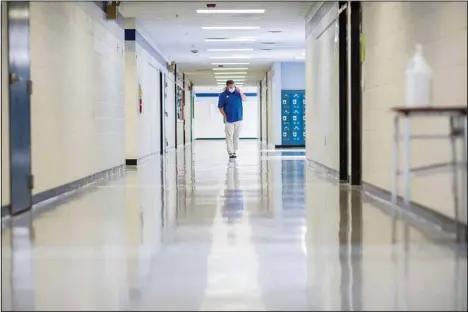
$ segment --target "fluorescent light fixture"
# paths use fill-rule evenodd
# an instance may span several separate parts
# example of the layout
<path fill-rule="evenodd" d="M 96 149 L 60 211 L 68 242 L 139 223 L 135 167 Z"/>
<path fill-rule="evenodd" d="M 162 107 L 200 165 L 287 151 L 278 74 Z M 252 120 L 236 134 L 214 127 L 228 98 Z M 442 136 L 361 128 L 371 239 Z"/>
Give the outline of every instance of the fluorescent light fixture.
<path fill-rule="evenodd" d="M 221 62 L 217 62 L 215 63 L 211 63 L 211 65 L 248 65 L 251 63 L 231 63 Z M 224 69 L 222 70 L 228 70 L 226 69 L 228 68 Z"/>
<path fill-rule="evenodd" d="M 254 42 L 258 39 L 254 38 L 238 37 L 240 38 L 210 38 L 204 40 L 207 42 Z"/>
<path fill-rule="evenodd" d="M 198 9 L 195 11 L 199 14 L 261 14 L 265 13 L 265 9 L 226 9 L 222 10 L 218 9 L 213 9 L 209 10 L 205 9 Z"/>
<path fill-rule="evenodd" d="M 305 58 L 305 56 L 296 56 L 295 59 L 300 60 L 304 60 Z"/>
<path fill-rule="evenodd" d="M 228 77 L 230 78 L 222 79 L 214 79 L 218 82 L 221 83 L 225 82 L 224 83 L 228 80 L 235 80 L 239 82 L 243 82 L 245 79 L 246 78 L 234 77 Z"/>
<path fill-rule="evenodd" d="M 240 56 L 211 56 L 210 59 L 249 59 L 252 57 L 250 56 L 244 56 L 238 55 Z"/>
<path fill-rule="evenodd" d="M 233 75 L 245 75 L 248 73 L 246 72 L 221 72 L 217 72 L 213 74 L 216 76 L 220 76 Z"/>
<path fill-rule="evenodd" d="M 210 26 L 206 27 L 206 26 L 201 28 L 204 30 L 253 30 L 260 29 L 260 27 L 256 26 Z"/>
<path fill-rule="evenodd" d="M 241 68 L 242 67 L 235 68 L 231 68 L 217 67 L 219 68 L 214 68 L 211 70 L 216 71 L 224 71 L 239 70 L 248 70 L 248 68 L 247 67 Z"/>
<path fill-rule="evenodd" d="M 233 52 L 248 51 L 252 51 L 255 49 L 251 48 L 228 48 L 224 49 L 207 49 L 208 52 Z"/>
<path fill-rule="evenodd" d="M 245 76 L 229 76 L 221 77 L 217 76 L 214 78 L 218 80 L 231 79 L 245 79 Z"/>

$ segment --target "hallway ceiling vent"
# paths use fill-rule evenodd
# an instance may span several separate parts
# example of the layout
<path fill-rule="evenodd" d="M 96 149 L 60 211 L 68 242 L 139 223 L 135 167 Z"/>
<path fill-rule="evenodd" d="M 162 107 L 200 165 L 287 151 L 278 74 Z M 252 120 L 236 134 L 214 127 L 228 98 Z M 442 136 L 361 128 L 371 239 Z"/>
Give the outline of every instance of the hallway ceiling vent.
<path fill-rule="evenodd" d="M 210 38 L 206 38 L 206 40 L 226 40 L 230 38 L 227 37 L 208 37 Z"/>
<path fill-rule="evenodd" d="M 279 33 L 283 32 L 280 30 L 279 30 L 270 30 L 267 32 L 272 33 L 276 33 L 274 34 Z"/>
<path fill-rule="evenodd" d="M 267 45 L 273 45 L 276 43 L 272 42 L 263 42 L 260 44 Z"/>

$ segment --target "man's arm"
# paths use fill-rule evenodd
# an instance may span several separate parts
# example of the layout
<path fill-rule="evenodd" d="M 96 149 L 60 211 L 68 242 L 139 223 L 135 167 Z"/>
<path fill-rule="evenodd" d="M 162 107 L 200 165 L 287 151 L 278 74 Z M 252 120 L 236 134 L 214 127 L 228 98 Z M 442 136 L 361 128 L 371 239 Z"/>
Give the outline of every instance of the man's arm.
<path fill-rule="evenodd" d="M 236 87 L 240 95 L 242 100 L 245 101 L 246 101 L 246 97 L 242 91 L 237 87 Z"/>
<path fill-rule="evenodd" d="M 224 97 L 221 95 L 220 94 L 218 101 L 218 107 L 220 112 L 223 116 L 224 122 L 226 119 L 226 114 L 224 110 Z"/>

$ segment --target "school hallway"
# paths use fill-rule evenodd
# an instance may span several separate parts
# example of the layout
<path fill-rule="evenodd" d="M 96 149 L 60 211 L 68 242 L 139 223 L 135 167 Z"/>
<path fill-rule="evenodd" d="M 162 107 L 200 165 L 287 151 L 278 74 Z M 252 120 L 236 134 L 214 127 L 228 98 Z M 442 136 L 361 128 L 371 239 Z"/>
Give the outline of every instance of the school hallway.
<path fill-rule="evenodd" d="M 154 0 L 150 1 L 2 1 L 1 8 L 1 220 L 2 311 L 467 311 L 467 130 L 468 2 L 254 1 L 219 0 L 215 2 Z M 232 140 L 231 160 L 225 143 Z M 236 138 L 240 137 L 240 148 L 236 151 Z"/>
<path fill-rule="evenodd" d="M 346 185 L 342 186 L 319 169 L 307 166 L 303 150 L 269 150 L 254 140 L 242 140 L 237 161 L 227 159 L 224 141 L 198 141 L 178 153 L 150 159 L 136 170 L 128 169 L 110 178 L 99 181 L 67 197 L 6 220 L 2 235 L 2 310 L 15 310 L 303 310 L 466 310 L 467 261 L 464 247 L 452 244 L 454 239 L 408 216 L 393 213 L 389 207 Z"/>

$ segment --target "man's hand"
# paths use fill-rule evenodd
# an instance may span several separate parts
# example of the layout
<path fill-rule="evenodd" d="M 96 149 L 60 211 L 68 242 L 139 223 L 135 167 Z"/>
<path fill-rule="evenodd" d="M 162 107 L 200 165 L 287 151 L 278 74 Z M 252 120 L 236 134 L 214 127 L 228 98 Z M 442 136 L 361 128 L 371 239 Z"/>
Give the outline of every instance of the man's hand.
<path fill-rule="evenodd" d="M 226 119 L 226 113 L 224 112 L 224 108 L 219 108 L 220 113 L 222 114 L 224 123 L 225 123 Z"/>
<path fill-rule="evenodd" d="M 247 100 L 246 99 L 246 97 L 240 89 L 236 86 L 236 89 L 239 93 L 243 101 Z"/>

